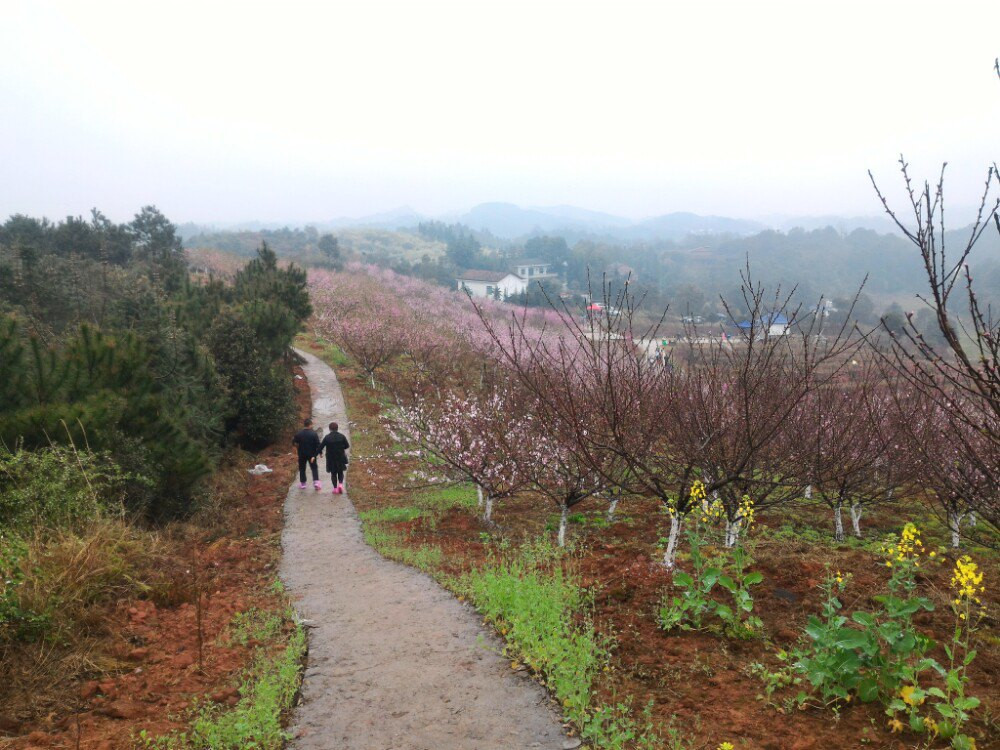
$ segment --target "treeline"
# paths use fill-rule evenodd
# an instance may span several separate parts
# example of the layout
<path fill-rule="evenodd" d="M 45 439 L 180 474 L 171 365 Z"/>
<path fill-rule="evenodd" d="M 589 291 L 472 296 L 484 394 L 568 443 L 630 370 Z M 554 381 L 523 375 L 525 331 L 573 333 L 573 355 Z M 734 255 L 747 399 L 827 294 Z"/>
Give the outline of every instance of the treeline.
<path fill-rule="evenodd" d="M 292 228 L 228 231 L 192 231 L 184 236 L 184 246 L 192 248 L 211 248 L 246 257 L 254 256 L 261 244 L 267 244 L 278 256 L 294 258 L 317 266 L 336 268 L 340 266 L 341 254 L 337 238 L 329 233 L 320 233 L 313 225 L 302 228 Z"/>
<path fill-rule="evenodd" d="M 129 508 L 155 517 L 188 511 L 202 479 L 212 471 L 227 444 L 259 445 L 276 438 L 291 417 L 294 405 L 286 358 L 292 339 L 311 312 L 304 271 L 294 266 L 279 269 L 275 253 L 264 244 L 228 285 L 213 279 L 200 283 L 191 282 L 176 229 L 155 207 L 145 207 L 129 223 L 115 224 L 95 210 L 89 220 L 72 217 L 58 223 L 17 215 L 0 226 L 0 451 L 9 469 L 0 475 L 0 529 L 37 510 L 29 484 L 39 487 L 46 477 L 38 475 L 51 451 L 75 450 L 114 466 L 129 477 L 123 499 Z"/>

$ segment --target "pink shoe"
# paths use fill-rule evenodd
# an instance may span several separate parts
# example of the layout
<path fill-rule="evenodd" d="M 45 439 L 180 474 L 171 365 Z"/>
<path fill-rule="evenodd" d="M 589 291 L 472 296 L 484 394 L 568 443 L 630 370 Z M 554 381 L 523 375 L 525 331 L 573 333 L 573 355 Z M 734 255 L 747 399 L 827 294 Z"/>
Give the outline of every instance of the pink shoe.
<path fill-rule="evenodd" d="M 306 489 L 307 485 L 304 482 L 299 484 L 299 489 Z"/>
<path fill-rule="evenodd" d="M 341 485 L 337 487 L 337 494 L 344 494 L 344 487 Z"/>
<path fill-rule="evenodd" d="M 320 491 L 322 487 L 322 486 L 321 482 L 315 480 L 314 484 L 314 488 L 316 491 Z"/>

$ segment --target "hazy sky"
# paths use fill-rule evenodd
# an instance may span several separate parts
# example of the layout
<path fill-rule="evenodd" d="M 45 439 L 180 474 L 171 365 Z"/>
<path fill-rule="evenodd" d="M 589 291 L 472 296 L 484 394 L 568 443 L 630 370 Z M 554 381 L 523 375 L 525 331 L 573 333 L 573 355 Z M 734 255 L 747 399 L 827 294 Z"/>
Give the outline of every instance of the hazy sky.
<path fill-rule="evenodd" d="M 464 209 L 488 199 L 531 205 L 570 204 L 637 217 L 682 210 L 745 217 L 773 214 L 878 213 L 865 171 L 871 167 L 891 185 L 894 160 L 904 151 L 919 173 L 931 175 L 948 159 L 952 204 L 971 203 L 991 162 L 1000 159 L 1000 81 L 991 67 L 1000 50 L 1000 1 L 730 2 L 563 2 L 495 0 L 384 2 L 36 2 L 0 1 L 0 218 L 17 211 L 59 217 L 100 207 L 113 218 L 126 219 L 142 204 L 155 203 L 174 221 L 306 221 L 369 213 L 406 205 L 429 214 Z"/>

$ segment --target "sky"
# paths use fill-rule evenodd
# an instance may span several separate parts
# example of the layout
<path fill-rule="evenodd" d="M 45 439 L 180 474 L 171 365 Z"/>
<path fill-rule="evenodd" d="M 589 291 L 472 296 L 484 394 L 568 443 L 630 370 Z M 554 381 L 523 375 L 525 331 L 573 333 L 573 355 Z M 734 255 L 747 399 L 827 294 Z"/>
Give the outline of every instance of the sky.
<path fill-rule="evenodd" d="M 113 219 L 126 220 L 142 205 L 155 204 L 174 222 L 310 222 L 409 207 L 428 215 L 462 211 L 482 201 L 506 201 L 525 206 L 572 205 L 638 218 L 677 211 L 751 218 L 776 215 L 873 215 L 880 212 L 866 170 L 900 197 L 895 161 L 904 152 L 918 177 L 932 177 L 948 161 L 948 203 L 959 208 L 976 202 L 989 165 L 1000 158 L 1000 81 L 992 66 L 1000 51 L 1000 1 L 689 2 L 565 2 L 494 0 L 395 2 L 58 2 L 0 0 L 0 214 L 85 215 L 95 205 Z"/>

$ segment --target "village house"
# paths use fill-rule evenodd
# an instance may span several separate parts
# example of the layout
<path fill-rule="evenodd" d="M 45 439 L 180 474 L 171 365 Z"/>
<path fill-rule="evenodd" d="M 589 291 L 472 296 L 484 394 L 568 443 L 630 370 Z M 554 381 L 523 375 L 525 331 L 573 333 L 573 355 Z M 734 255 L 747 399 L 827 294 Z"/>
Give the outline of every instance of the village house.
<path fill-rule="evenodd" d="M 502 271 L 478 270 L 472 269 L 464 272 L 456 279 L 458 291 L 466 290 L 472 297 L 502 299 L 524 292 L 528 286 L 528 282 L 512 272 Z"/>
<path fill-rule="evenodd" d="M 543 260 L 527 259 L 513 263 L 513 271 L 496 271 L 472 269 L 463 272 L 456 278 L 457 290 L 466 290 L 472 297 L 483 297 L 503 300 L 526 291 L 532 282 L 558 280 L 558 275 L 550 271 L 551 264 Z"/>

